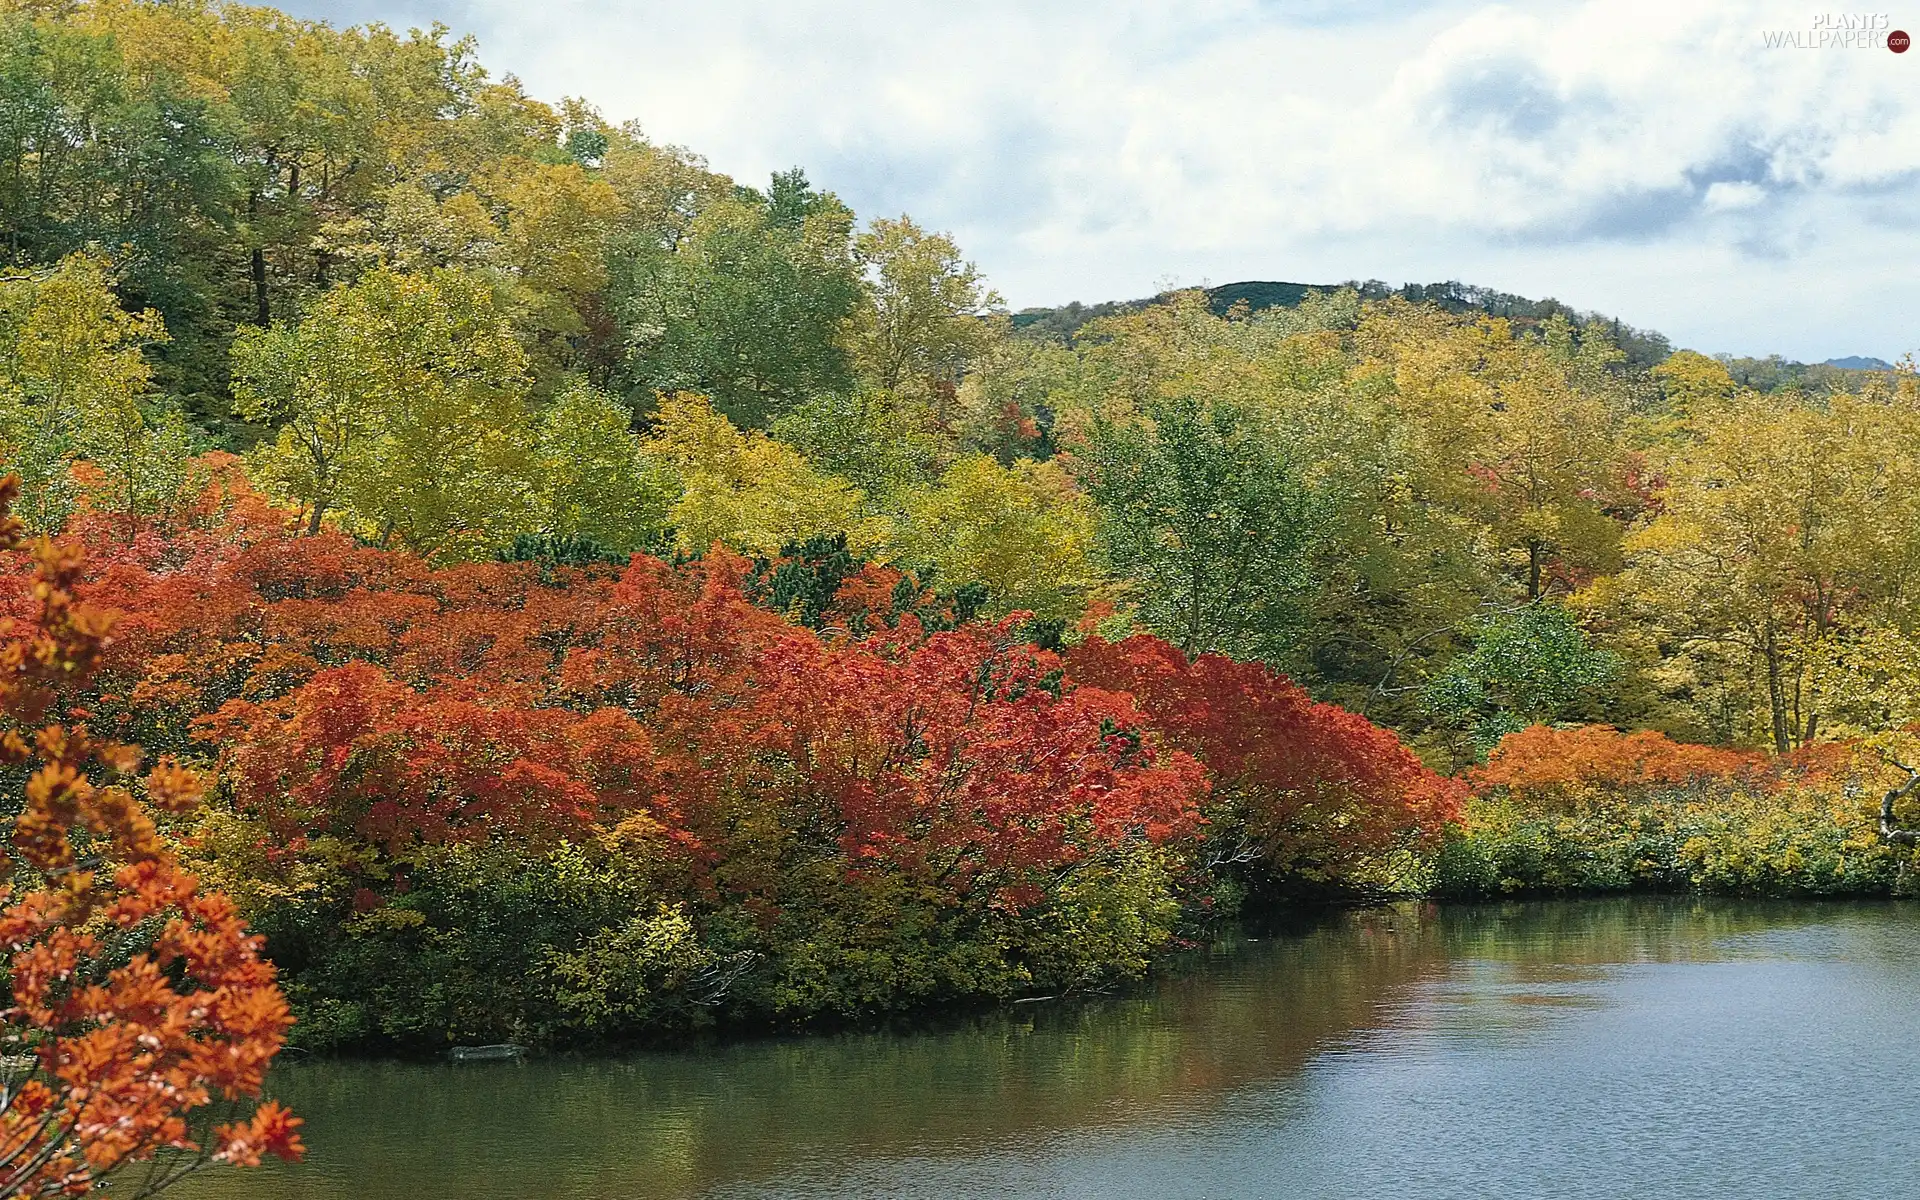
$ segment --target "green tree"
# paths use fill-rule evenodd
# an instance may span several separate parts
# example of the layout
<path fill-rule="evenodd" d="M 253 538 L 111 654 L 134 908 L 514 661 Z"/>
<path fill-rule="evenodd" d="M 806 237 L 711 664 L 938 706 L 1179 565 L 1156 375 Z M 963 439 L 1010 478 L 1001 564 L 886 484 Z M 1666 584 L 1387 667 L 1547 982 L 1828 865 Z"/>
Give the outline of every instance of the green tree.
<path fill-rule="evenodd" d="M 667 513 L 676 493 L 664 470 L 646 457 L 640 439 L 630 431 L 628 410 L 610 396 L 580 383 L 564 389 L 541 417 L 538 430 L 536 492 L 546 535 L 558 539 L 586 539 L 607 550 L 626 554 L 657 546 L 667 527 Z"/>
<path fill-rule="evenodd" d="M 719 409 L 743 426 L 758 427 L 813 395 L 851 390 L 852 374 L 837 335 L 862 295 L 850 245 L 851 213 L 831 195 L 812 192 L 798 172 L 777 176 L 766 196 L 750 190 L 705 204 L 670 246 L 662 246 L 649 234 L 631 239 L 615 256 L 612 304 L 626 330 L 630 350 L 621 375 L 629 395 L 688 391 L 708 395 Z"/>
<path fill-rule="evenodd" d="M 152 358 L 160 384 L 188 397 L 203 420 L 214 420 L 223 348 L 217 335 L 223 319 L 220 278 L 237 190 L 231 131 L 215 104 L 178 72 L 143 70 L 139 61 L 152 40 L 125 36 L 108 25 L 105 10 L 122 10 L 138 26 L 144 5 L 79 7 L 69 16 L 35 15 L 36 5 L 0 12 L 0 247 L 13 262 L 48 265 L 91 247 L 111 247 L 116 263 L 115 289 L 127 309 L 158 311 L 175 339 Z"/>
<path fill-rule="evenodd" d="M 1301 626 L 1303 596 L 1310 584 L 1309 554 L 1318 536 L 1318 513 L 1275 429 L 1262 415 L 1230 401 L 1187 396 L 1149 399 L 1134 417 L 1095 417 L 1081 465 L 1090 494 L 1100 506 L 1100 542 L 1110 567 L 1133 583 L 1132 597 L 1145 623 L 1191 654 L 1214 652 L 1276 660 L 1292 647 Z"/>
<path fill-rule="evenodd" d="M 818 467 L 845 478 L 859 486 L 872 503 L 883 506 L 902 491 L 928 482 L 937 475 L 938 463 L 951 452 L 951 444 L 919 419 L 919 409 L 898 395 L 862 385 L 847 393 L 829 392 L 812 396 L 776 418 L 770 429 L 773 436 L 796 449 Z"/>
<path fill-rule="evenodd" d="M 1619 656 L 1593 645 L 1567 608 L 1553 602 L 1540 602 L 1475 620 L 1465 632 L 1472 644 L 1471 650 L 1455 657 L 1423 687 L 1422 699 L 1439 723 L 1467 732 L 1475 758 L 1483 757 L 1505 734 L 1527 726 L 1580 715 L 1577 707 L 1617 676 L 1620 666 Z"/>
<path fill-rule="evenodd" d="M 379 349 L 357 322 L 363 315 L 343 291 L 317 306 L 303 324 L 242 331 L 232 346 L 235 411 L 250 420 L 280 426 L 276 438 L 255 450 L 251 461 L 258 482 L 305 505 L 308 534 L 318 533 L 325 518 L 340 506 L 355 455 L 362 452 L 378 415 L 377 377 L 373 359 Z"/>

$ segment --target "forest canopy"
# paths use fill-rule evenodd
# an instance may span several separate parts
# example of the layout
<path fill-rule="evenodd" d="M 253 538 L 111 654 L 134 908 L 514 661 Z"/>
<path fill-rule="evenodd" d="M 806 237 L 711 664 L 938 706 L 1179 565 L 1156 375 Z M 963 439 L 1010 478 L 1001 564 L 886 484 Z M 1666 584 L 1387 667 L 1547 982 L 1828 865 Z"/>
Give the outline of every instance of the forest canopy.
<path fill-rule="evenodd" d="M 1711 359 L 1609 318 L 1473 287 L 1251 285 L 1014 316 L 953 238 L 899 214 L 860 216 L 797 168 L 742 183 L 578 99 L 536 100 L 446 29 L 343 28 L 211 0 L 0 0 L 0 463 L 19 479 L 19 518 L 86 555 L 73 586 L 120 618 L 97 675 L 64 697 L 69 718 L 214 772 L 209 806 L 165 831 L 267 936 L 310 1045 L 438 1045 L 454 1039 L 620 1037 L 711 1022 L 804 1020 L 1133 976 L 1249 896 L 1653 885 L 1890 890 L 1908 878 L 1859 805 L 1920 712 L 1920 376 Z M 1659 846 L 1624 840 L 1578 869 L 1537 850 L 1626 827 L 1611 805 L 1658 791 Z M 10 613 L 31 608 L 31 562 L 12 553 L 4 577 Z"/>
<path fill-rule="evenodd" d="M 7 8 L 0 216 L 13 274 L 0 288 L 0 415 L 29 520 L 54 530 L 79 506 L 144 519 L 175 515 L 200 484 L 195 451 L 240 451 L 255 484 L 307 523 L 447 562 L 577 542 L 614 555 L 647 548 L 772 554 L 815 537 L 844 537 L 855 555 L 986 592 L 985 609 L 1074 621 L 1093 608 L 1183 648 L 1258 659 L 1462 762 L 1527 722 L 1585 719 L 1784 751 L 1830 730 L 1885 728 L 1900 705 L 1897 661 L 1913 620 L 1905 586 L 1913 377 L 1903 372 L 1802 373 L 1795 387 L 1564 306 L 1470 287 L 1235 285 L 1018 329 L 954 241 L 900 216 L 863 221 L 797 168 L 750 187 L 573 99 L 549 105 L 478 65 L 475 45 L 444 30 L 337 29 L 260 7 L 117 1 Z M 1796 461 L 1847 464 L 1813 480 Z"/>

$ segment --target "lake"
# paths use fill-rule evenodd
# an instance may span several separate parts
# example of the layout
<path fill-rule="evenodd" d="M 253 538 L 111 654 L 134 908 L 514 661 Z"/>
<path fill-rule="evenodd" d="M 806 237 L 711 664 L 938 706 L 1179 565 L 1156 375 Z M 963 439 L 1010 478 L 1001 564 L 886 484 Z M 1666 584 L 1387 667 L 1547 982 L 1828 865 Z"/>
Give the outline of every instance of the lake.
<path fill-rule="evenodd" d="M 1026 1004 L 913 1029 L 721 1043 L 683 1052 L 506 1064 L 296 1063 L 278 1071 L 273 1085 L 308 1121 L 305 1165 L 203 1177 L 169 1195 L 217 1200 L 362 1200 L 748 1197 L 1874 1197 L 1914 1193 L 1920 1134 L 1920 906 L 1635 899 L 1459 907 L 1412 906 L 1339 913 L 1216 950 L 1176 976 L 1114 997 Z"/>

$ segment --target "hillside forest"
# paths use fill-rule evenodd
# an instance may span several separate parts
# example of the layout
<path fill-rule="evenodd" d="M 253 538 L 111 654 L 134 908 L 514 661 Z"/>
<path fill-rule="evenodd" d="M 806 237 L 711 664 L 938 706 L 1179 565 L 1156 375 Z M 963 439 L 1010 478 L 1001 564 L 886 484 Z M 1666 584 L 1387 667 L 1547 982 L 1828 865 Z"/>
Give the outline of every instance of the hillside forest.
<path fill-rule="evenodd" d="M 797 169 L 741 183 L 579 100 L 537 101 L 446 30 L 345 29 L 210 0 L 0 0 L 0 438 L 17 526 L 0 561 L 12 854 L 16 994 L 40 951 L 180 982 L 168 944 L 79 933 L 109 910 L 130 930 L 177 910 L 253 988 L 249 1019 L 220 1034 L 255 1056 L 220 1088 L 245 1094 L 283 1036 L 309 1048 L 414 1053 L 460 1043 L 598 1044 L 1106 989 L 1246 913 L 1314 899 L 1632 889 L 1888 895 L 1914 886 L 1903 765 L 1920 712 L 1920 374 L 1708 358 L 1612 320 L 1472 289 L 1300 288 L 1275 302 L 1190 289 L 1135 304 L 1011 314 L 954 240 L 903 215 L 859 216 Z M 233 1162 L 289 1147 L 285 1113 L 270 1108 L 217 1143 Z M 31 1044 L 72 1019 L 111 1033 L 146 1009 L 53 1011 Z"/>

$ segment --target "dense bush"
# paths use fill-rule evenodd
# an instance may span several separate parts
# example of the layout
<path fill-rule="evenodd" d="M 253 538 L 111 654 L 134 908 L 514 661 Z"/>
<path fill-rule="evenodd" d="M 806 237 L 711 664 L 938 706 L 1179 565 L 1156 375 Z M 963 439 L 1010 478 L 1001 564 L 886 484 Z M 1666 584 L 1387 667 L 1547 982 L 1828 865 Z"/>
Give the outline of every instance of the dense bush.
<path fill-rule="evenodd" d="M 1190 661 L 1158 638 L 1093 639 L 1062 655 L 1060 622 L 976 618 L 965 587 L 938 596 L 901 571 L 810 547 L 751 563 L 718 547 L 698 559 L 478 562 L 441 566 L 325 532 L 303 535 L 216 458 L 217 486 L 188 524 L 168 530 L 75 522 L 95 553 L 87 594 L 124 613 L 89 708 L 93 722 L 216 765 L 221 783 L 189 851 L 245 908 L 286 973 L 306 1045 L 424 1047 L 459 1041 L 637 1038 L 695 1026 L 859 1018 L 929 1004 L 1091 988 L 1138 975 L 1239 894 L 1224 861 L 1279 879 L 1377 885 L 1385 861 L 1432 842 L 1457 797 L 1387 732 L 1310 697 L 1275 671 L 1210 656 Z M 3 575 L 10 604 L 27 603 L 22 576 Z"/>
<path fill-rule="evenodd" d="M 1523 893 L 1692 890 L 1751 895 L 1884 895 L 1912 891 L 1915 854 L 1882 838 L 1878 810 L 1888 771 L 1878 756 L 1834 743 L 1781 759 L 1676 743 L 1646 731 L 1626 735 L 1607 728 L 1554 730 L 1537 727 L 1509 736 L 1474 778 L 1477 789 L 1461 822 L 1449 829 L 1434 860 L 1434 892 L 1448 898 L 1484 898 Z"/>
<path fill-rule="evenodd" d="M 1316 702 L 1297 684 L 1269 668 L 1212 654 L 1190 659 L 1159 638 L 1137 636 L 1115 644 L 1093 637 L 1070 650 L 1066 661 L 1074 679 L 1131 693 L 1170 742 L 1206 761 L 1215 781 L 1207 810 L 1212 857 L 1242 866 L 1255 887 L 1303 887 L 1327 893 L 1403 889 L 1407 881 L 1392 874 L 1405 860 L 1399 853 L 1431 850 L 1431 835 L 1458 814 L 1463 787 L 1428 770 L 1392 733 L 1335 706 Z"/>

